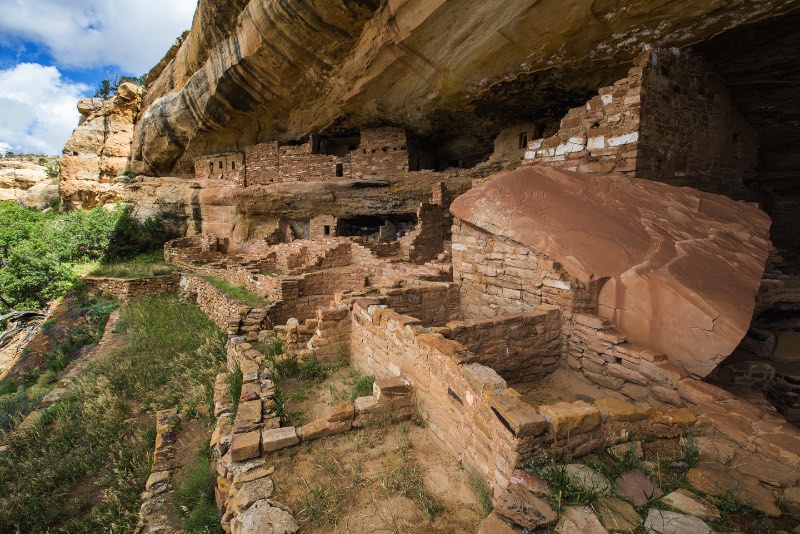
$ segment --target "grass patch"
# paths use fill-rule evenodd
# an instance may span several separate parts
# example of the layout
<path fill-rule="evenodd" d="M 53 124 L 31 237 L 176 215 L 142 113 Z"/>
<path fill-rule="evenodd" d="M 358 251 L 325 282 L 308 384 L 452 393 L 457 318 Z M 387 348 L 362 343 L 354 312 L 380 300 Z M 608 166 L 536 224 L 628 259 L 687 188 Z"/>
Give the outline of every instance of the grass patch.
<path fill-rule="evenodd" d="M 487 517 L 493 510 L 493 506 L 491 492 L 489 488 L 484 481 L 482 477 L 476 473 L 472 473 L 470 477 L 470 484 L 479 500 L 481 507 L 481 511 L 482 517 Z"/>
<path fill-rule="evenodd" d="M 213 285 L 228 297 L 234 299 L 239 300 L 246 304 L 257 307 L 261 307 L 269 305 L 269 301 L 257 294 L 237 285 L 232 284 L 220 278 L 213 276 L 207 275 L 201 277 Z"/>
<path fill-rule="evenodd" d="M 173 494 L 173 502 L 180 515 L 180 521 L 182 529 L 189 534 L 204 534 L 217 532 L 219 528 L 219 513 L 214 503 L 214 489 L 215 478 L 211 467 L 209 449 L 205 448 L 199 452 L 195 465 L 188 471 L 185 479 L 182 484 Z"/>
<path fill-rule="evenodd" d="M 141 254 L 140 254 L 129 259 L 112 262 L 100 262 L 86 265 L 81 267 L 78 272 L 84 272 L 90 276 L 97 277 L 124 278 L 147 278 L 167 275 L 176 271 L 178 268 L 165 262 L 163 258 L 163 251 L 155 251 Z"/>
<path fill-rule="evenodd" d="M 143 428 L 135 416 L 139 408 L 154 410 L 169 406 L 199 404 L 206 399 L 216 374 L 222 370 L 224 359 L 224 336 L 197 307 L 180 304 L 175 297 L 154 297 L 131 302 L 122 309 L 118 327 L 128 333 L 124 345 L 94 364 L 77 378 L 74 387 L 60 401 L 42 414 L 32 426 L 16 433 L 7 450 L 0 458 L 0 487 L 4 487 L 4 497 L 0 502 L 0 532 L 47 532 L 59 530 L 80 533 L 134 531 L 140 503 L 139 494 L 149 474 L 152 427 Z"/>
<path fill-rule="evenodd" d="M 91 298 L 83 291 L 74 291 L 69 298 L 73 299 L 74 307 L 70 312 L 74 317 L 75 325 L 65 325 L 63 331 L 65 339 L 41 357 L 41 362 L 36 369 L 27 372 L 18 378 L 18 382 L 9 377 L 0 382 L 0 431 L 9 431 L 16 427 L 37 405 L 58 381 L 58 373 L 66 369 L 70 362 L 80 355 L 83 348 L 96 343 L 101 339 L 108 317 L 116 307 L 116 303 Z M 52 338 L 58 323 L 54 318 L 42 324 L 42 331 Z M 29 357 L 26 351 L 22 357 Z"/>
<path fill-rule="evenodd" d="M 335 456 L 329 456 L 322 459 L 318 466 L 317 478 L 313 483 L 303 480 L 304 490 L 299 517 L 301 523 L 311 523 L 315 525 L 336 524 L 342 511 L 346 508 L 348 499 L 357 489 L 369 483 L 363 476 L 363 462 L 359 460 L 346 467 Z"/>
<path fill-rule="evenodd" d="M 529 457 L 525 469 L 539 476 L 547 482 L 552 491 L 548 497 L 551 501 L 556 512 L 560 514 L 566 506 L 577 505 L 590 507 L 594 508 L 597 502 L 602 495 L 602 491 L 583 489 L 574 484 L 565 471 L 570 460 L 566 459 L 563 463 L 557 461 L 546 452 L 540 452 L 538 456 Z"/>
<path fill-rule="evenodd" d="M 444 511 L 443 507 L 428 491 L 425 487 L 422 474 L 416 464 L 411 460 L 410 455 L 412 445 L 406 425 L 401 426 L 402 433 L 398 441 L 398 452 L 400 459 L 400 464 L 384 476 L 381 482 L 384 489 L 396 492 L 416 502 L 431 522 Z"/>
<path fill-rule="evenodd" d="M 373 385 L 375 381 L 375 376 L 371 375 L 359 376 L 354 380 L 351 391 L 350 400 L 353 401 L 357 398 L 360 397 L 372 395 L 373 391 Z"/>

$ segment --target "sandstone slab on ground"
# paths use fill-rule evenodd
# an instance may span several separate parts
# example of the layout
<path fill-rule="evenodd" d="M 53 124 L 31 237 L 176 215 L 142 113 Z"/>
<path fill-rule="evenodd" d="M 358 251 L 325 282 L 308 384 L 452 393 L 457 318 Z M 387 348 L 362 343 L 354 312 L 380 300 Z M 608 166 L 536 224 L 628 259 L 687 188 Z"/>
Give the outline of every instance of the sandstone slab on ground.
<path fill-rule="evenodd" d="M 644 525 L 648 533 L 659 534 L 714 534 L 713 530 L 701 519 L 687 515 L 669 511 L 654 509 L 650 509 L 646 519 Z"/>
<path fill-rule="evenodd" d="M 517 485 L 522 487 L 533 493 L 537 494 L 546 495 L 551 493 L 551 489 L 545 480 L 538 476 L 532 473 L 518 469 L 515 469 L 509 479 L 509 485 Z"/>
<path fill-rule="evenodd" d="M 608 532 L 602 525 L 594 513 L 590 508 L 581 506 L 568 506 L 563 511 L 555 530 L 556 534 L 608 534 Z"/>
<path fill-rule="evenodd" d="M 495 511 L 500 517 L 529 530 L 553 523 L 558 519 L 557 515 L 547 503 L 530 492 L 519 486 L 512 486 L 501 491 L 496 498 Z"/>
<path fill-rule="evenodd" d="M 712 371 L 720 361 L 732 353 L 749 328 L 769 249 L 769 217 L 757 208 L 725 197 L 686 188 L 678 188 L 657 182 L 600 174 L 582 174 L 545 167 L 525 167 L 494 177 L 457 198 L 450 209 L 459 219 L 486 231 L 526 245 L 560 263 L 569 275 L 585 285 L 606 278 L 598 299 L 598 314 L 611 320 L 629 341 L 665 355 L 692 375 L 703 377 Z"/>
<path fill-rule="evenodd" d="M 598 511 L 602 525 L 611 532 L 633 532 L 643 523 L 642 519 L 631 504 L 618 498 L 605 496 L 598 503 Z"/>
<path fill-rule="evenodd" d="M 634 469 L 618 477 L 615 482 L 616 490 L 620 496 L 631 501 L 637 506 L 641 506 L 653 500 L 660 498 L 663 494 L 659 488 L 655 486 L 648 476 L 639 469 Z"/>
<path fill-rule="evenodd" d="M 231 529 L 233 534 L 294 534 L 299 530 L 299 526 L 291 513 L 282 507 L 276 506 L 276 502 L 265 499 L 258 501 L 231 521 Z"/>
<path fill-rule="evenodd" d="M 478 529 L 477 534 L 516 534 L 516 532 L 508 523 L 497 516 L 496 512 L 492 512 L 480 522 Z"/>
<path fill-rule="evenodd" d="M 608 480 L 601 474 L 597 471 L 590 467 L 582 464 L 570 464 L 565 467 L 565 472 L 572 484 L 586 491 L 601 494 L 607 494 L 611 487 Z"/>
<path fill-rule="evenodd" d="M 662 502 L 679 511 L 702 519 L 720 519 L 720 513 L 716 506 L 685 489 L 680 488 L 662 498 Z"/>

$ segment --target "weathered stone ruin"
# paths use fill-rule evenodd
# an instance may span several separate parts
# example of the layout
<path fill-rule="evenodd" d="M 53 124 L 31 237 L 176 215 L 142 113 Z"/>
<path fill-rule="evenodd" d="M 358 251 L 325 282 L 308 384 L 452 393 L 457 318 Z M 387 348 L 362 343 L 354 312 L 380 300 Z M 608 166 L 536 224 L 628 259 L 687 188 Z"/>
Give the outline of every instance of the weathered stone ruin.
<path fill-rule="evenodd" d="M 648 2 L 628 5 L 574 0 L 552 4 L 528 1 L 472 2 L 209 2 L 200 0 L 193 27 L 149 75 L 145 91 L 124 90 L 110 102 L 81 101 L 84 118 L 65 149 L 61 195 L 72 206 L 86 208 L 121 201 L 136 207 L 138 217 L 160 214 L 178 237 L 165 245 L 165 258 L 183 273 L 152 281 L 91 280 L 91 284 L 122 297 L 174 290 L 197 305 L 228 335 L 229 368 L 240 369 L 245 385 L 235 419 L 223 377 L 215 387 L 217 426 L 212 440 L 217 498 L 226 532 L 254 532 L 273 518 L 289 533 L 299 528 L 291 512 L 275 500 L 266 457 L 276 451 L 348 431 L 379 412 L 423 420 L 437 445 L 489 485 L 496 510 L 480 532 L 514 532 L 557 523 L 558 532 L 634 531 L 642 522 L 655 533 L 676 522 L 704 533 L 712 514 L 638 513 L 660 490 L 640 470 L 616 479 L 618 498 L 606 496 L 596 510 L 570 508 L 560 519 L 537 494 L 523 465 L 532 457 L 579 458 L 599 448 L 635 449 L 641 440 L 686 439 L 687 428 L 700 440 L 700 463 L 687 472 L 693 486 L 712 496 L 733 489 L 771 518 L 782 514 L 778 501 L 795 502 L 800 474 L 800 378 L 798 347 L 798 177 L 797 94 L 797 2 Z M 279 339 L 299 361 L 341 362 L 377 378 L 374 395 L 343 403 L 320 420 L 282 428 L 274 410 L 274 378 L 256 344 Z M 235 300 L 210 281 L 215 278 L 247 289 L 262 299 L 259 305 Z M 677 492 L 657 496 L 678 510 L 695 496 Z M 570 464 L 577 477 L 593 477 L 583 465 Z"/>

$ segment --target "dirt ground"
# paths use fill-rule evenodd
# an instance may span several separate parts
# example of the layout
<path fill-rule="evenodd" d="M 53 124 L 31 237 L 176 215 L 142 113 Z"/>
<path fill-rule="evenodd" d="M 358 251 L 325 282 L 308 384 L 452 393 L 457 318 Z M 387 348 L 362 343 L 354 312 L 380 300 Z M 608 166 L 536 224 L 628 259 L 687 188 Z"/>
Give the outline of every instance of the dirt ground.
<path fill-rule="evenodd" d="M 587 379 L 582 373 L 576 372 L 568 368 L 560 368 L 554 372 L 538 381 L 508 384 L 519 392 L 524 400 L 534 406 L 542 404 L 550 404 L 561 401 L 572 402 L 578 400 L 595 400 L 605 398 L 612 398 L 620 400 L 629 401 L 627 397 L 608 389 L 598 386 Z"/>
<path fill-rule="evenodd" d="M 413 421 L 396 424 L 384 423 L 315 441 L 271 454 L 266 458 L 274 463 L 275 499 L 292 508 L 303 533 L 410 533 L 423 532 L 474 533 L 481 518 L 481 506 L 470 474 L 432 440 L 429 432 Z M 327 406 L 350 399 L 353 384 L 359 376 L 349 368 L 336 369 L 327 379 L 303 390 L 303 381 L 295 379 L 285 386 L 285 396 L 296 399 L 287 403 L 288 410 L 307 422 L 325 414 Z"/>

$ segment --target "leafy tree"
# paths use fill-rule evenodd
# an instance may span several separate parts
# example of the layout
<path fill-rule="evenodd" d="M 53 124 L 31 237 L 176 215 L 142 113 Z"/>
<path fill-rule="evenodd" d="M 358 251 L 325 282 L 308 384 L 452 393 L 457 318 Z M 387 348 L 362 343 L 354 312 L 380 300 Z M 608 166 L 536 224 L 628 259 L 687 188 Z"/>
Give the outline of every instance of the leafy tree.
<path fill-rule="evenodd" d="M 109 79 L 103 79 L 99 84 L 95 93 L 94 97 L 104 98 L 105 99 L 110 97 L 116 90 Z"/>
<path fill-rule="evenodd" d="M 72 268 L 77 263 L 100 260 L 111 261 L 125 258 L 161 247 L 168 236 L 161 221 L 157 219 L 148 219 L 143 222 L 137 221 L 131 214 L 129 209 L 121 206 L 116 210 L 97 208 L 90 211 L 75 211 L 64 214 L 35 212 L 12 202 L 0 202 L 0 308 L 35 309 L 67 291 L 75 279 Z"/>

